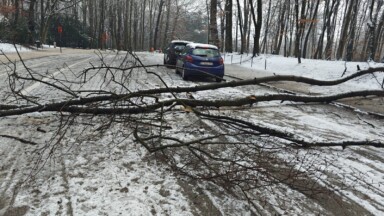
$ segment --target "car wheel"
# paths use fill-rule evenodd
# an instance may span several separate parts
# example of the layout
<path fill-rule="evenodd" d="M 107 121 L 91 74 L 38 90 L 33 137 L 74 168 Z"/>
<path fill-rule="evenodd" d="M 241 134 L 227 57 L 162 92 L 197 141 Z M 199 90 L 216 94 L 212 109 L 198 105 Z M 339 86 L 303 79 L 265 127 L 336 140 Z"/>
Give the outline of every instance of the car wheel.
<path fill-rule="evenodd" d="M 182 76 L 183 80 L 187 80 L 187 77 L 185 73 L 185 69 L 183 65 L 181 73 L 181 78 Z"/>
<path fill-rule="evenodd" d="M 164 58 L 164 64 L 167 65 L 165 66 L 169 68 L 170 67 L 169 62 L 170 58 L 169 60 L 169 56 L 167 56 L 165 60 Z"/>
<path fill-rule="evenodd" d="M 216 78 L 216 82 L 222 82 L 222 78 Z"/>
<path fill-rule="evenodd" d="M 178 71 L 178 66 L 176 64 L 175 67 L 175 73 L 177 74 L 181 73 Z"/>

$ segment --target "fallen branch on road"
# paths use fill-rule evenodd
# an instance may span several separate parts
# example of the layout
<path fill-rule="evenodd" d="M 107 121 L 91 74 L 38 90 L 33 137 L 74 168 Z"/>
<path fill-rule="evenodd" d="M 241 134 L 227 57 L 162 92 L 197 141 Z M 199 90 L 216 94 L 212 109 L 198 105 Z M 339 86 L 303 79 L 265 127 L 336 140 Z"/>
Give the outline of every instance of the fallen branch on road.
<path fill-rule="evenodd" d="M 38 106 L 34 106 L 22 107 L 4 110 L 0 110 L 0 117 L 26 114 L 36 112 L 66 112 L 70 113 L 102 115 L 119 114 L 135 114 L 153 112 L 161 108 L 178 105 L 188 106 L 196 108 L 203 107 L 213 107 L 217 108 L 222 107 L 229 107 L 251 105 L 259 102 L 274 101 L 285 101 L 309 103 L 329 103 L 333 101 L 356 97 L 362 97 L 375 96 L 384 97 L 384 90 L 368 90 L 366 91 L 357 91 L 325 96 L 313 96 L 299 95 L 281 94 L 253 95 L 242 98 L 227 100 L 206 100 L 184 99 L 173 99 L 162 101 L 156 100 L 151 104 L 145 104 L 129 103 L 116 105 L 116 103 L 132 101 L 137 98 L 146 97 L 136 93 L 128 94 L 91 97 L 65 101 L 57 103 L 46 104 Z"/>

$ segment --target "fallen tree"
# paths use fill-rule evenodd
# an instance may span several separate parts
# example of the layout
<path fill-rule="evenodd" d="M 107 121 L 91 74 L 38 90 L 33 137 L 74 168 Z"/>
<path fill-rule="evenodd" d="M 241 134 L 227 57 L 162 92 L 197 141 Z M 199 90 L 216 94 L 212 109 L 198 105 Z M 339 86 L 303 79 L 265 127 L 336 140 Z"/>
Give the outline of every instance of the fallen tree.
<path fill-rule="evenodd" d="M 99 52 L 99 66 L 92 65 L 81 71 L 74 71 L 69 68 L 63 68 L 53 73 L 37 71 L 30 68 L 21 60 L 23 67 L 20 71 L 16 62 L 6 64 L 8 71 L 8 91 L 3 94 L 3 104 L 0 104 L 0 118 L 27 117 L 36 113 L 56 118 L 58 123 L 52 123 L 57 129 L 45 143 L 23 139 L 15 136 L 1 135 L 4 139 L 13 139 L 36 147 L 34 157 L 37 162 L 32 170 L 36 173 L 43 166 L 45 161 L 54 156 L 55 151 L 62 146 L 70 144 L 70 128 L 79 128 L 79 137 L 97 134 L 101 136 L 107 131 L 120 126 L 122 135 L 127 139 L 133 139 L 142 146 L 157 159 L 169 165 L 175 172 L 193 178 L 212 182 L 225 188 L 228 192 L 248 201 L 253 205 L 254 212 L 261 208 L 254 202 L 258 199 L 254 193 L 262 188 L 271 188 L 282 183 L 309 196 L 316 196 L 320 193 L 330 194 L 337 189 L 324 186 L 318 176 L 327 174 L 330 161 L 323 162 L 323 154 L 353 146 L 384 147 L 384 140 L 352 140 L 347 137 L 336 141 L 313 140 L 291 131 L 280 130 L 268 125 L 259 124 L 245 115 L 229 116 L 220 113 L 222 108 L 250 112 L 251 107 L 257 107 L 258 103 L 276 101 L 302 106 L 306 104 L 324 104 L 343 99 L 359 97 L 384 97 L 384 90 L 372 90 L 345 92 L 332 95 L 316 95 L 270 93 L 261 95 L 253 94 L 244 97 L 228 98 L 215 100 L 209 99 L 195 99 L 191 93 L 230 87 L 249 86 L 279 81 L 285 81 L 323 86 L 329 86 L 341 84 L 356 78 L 384 72 L 384 68 L 373 68 L 355 73 L 337 80 L 319 80 L 294 76 L 275 76 L 239 81 L 198 85 L 190 87 L 171 86 L 157 71 L 162 65 L 144 65 L 138 57 L 131 53 L 119 59 L 115 58 L 110 62 Z M 151 75 L 151 79 L 156 79 L 161 87 L 149 88 L 136 77 L 144 74 Z M 58 98 L 47 98 L 37 93 L 33 93 L 31 86 L 43 87 L 58 95 Z M 181 121 L 173 119 L 177 113 L 183 116 Z M 199 126 L 204 128 L 204 134 L 198 131 Z M 189 139 L 184 138 L 189 133 L 194 135 Z M 342 199 L 333 193 L 334 199 Z M 80 127 L 87 124 L 87 130 Z"/>

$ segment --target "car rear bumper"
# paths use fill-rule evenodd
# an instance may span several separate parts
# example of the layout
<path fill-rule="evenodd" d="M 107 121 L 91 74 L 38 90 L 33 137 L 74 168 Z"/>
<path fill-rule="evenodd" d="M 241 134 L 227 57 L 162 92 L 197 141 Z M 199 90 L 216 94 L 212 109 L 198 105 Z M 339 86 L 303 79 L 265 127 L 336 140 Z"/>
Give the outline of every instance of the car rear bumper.
<path fill-rule="evenodd" d="M 195 65 L 191 63 L 186 63 L 185 66 L 185 75 L 191 77 L 191 76 L 198 77 L 200 76 L 201 77 L 213 75 L 215 76 L 222 77 L 224 76 L 224 65 L 222 65 L 214 67 L 204 67 Z"/>

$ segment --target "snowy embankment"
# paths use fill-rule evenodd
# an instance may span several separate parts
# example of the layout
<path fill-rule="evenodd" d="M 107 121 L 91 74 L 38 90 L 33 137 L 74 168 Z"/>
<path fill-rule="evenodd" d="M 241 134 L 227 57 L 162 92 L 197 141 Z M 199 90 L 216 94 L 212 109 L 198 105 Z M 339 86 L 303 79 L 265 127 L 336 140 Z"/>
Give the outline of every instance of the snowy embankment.
<path fill-rule="evenodd" d="M 368 62 L 357 62 L 335 61 L 331 61 L 308 59 L 302 59 L 302 63 L 299 65 L 297 58 L 289 57 L 285 57 L 277 55 L 261 55 L 252 59 L 250 54 L 239 55 L 233 54 L 222 54 L 226 64 L 235 64 L 254 71 L 254 76 L 260 76 L 261 72 L 263 76 L 284 75 L 291 75 L 300 76 L 322 80 L 335 80 L 352 74 L 360 70 L 364 70 L 370 68 L 384 67 L 384 63 Z M 354 90 L 354 91 L 363 90 L 371 90 L 382 89 L 382 84 L 384 77 L 384 73 L 377 73 L 370 76 L 365 76 L 347 82 L 340 85 L 324 88 L 325 87 L 311 86 L 309 89 L 311 93 L 325 93 L 332 94 Z"/>
<path fill-rule="evenodd" d="M 17 48 L 18 53 L 19 52 L 27 52 L 31 51 L 31 50 L 23 46 L 19 45 L 15 45 L 7 43 L 0 43 L 0 54 L 6 54 L 15 53 Z"/>

